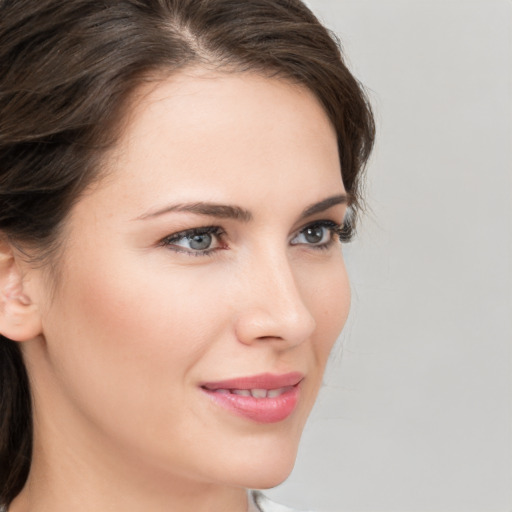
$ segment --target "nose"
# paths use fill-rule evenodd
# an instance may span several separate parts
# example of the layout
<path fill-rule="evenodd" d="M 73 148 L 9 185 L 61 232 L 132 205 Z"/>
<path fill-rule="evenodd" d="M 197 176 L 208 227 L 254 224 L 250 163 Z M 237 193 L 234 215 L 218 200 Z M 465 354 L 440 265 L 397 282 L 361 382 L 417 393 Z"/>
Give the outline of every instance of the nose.
<path fill-rule="evenodd" d="M 252 264 L 244 270 L 244 275 L 241 280 L 239 307 L 235 325 L 238 340 L 245 344 L 251 344 L 263 341 L 271 341 L 283 348 L 287 348 L 295 346 L 310 338 L 316 327 L 316 321 L 305 300 L 305 290 L 301 290 L 300 284 L 287 257 L 283 255 L 262 257 L 254 256 Z"/>

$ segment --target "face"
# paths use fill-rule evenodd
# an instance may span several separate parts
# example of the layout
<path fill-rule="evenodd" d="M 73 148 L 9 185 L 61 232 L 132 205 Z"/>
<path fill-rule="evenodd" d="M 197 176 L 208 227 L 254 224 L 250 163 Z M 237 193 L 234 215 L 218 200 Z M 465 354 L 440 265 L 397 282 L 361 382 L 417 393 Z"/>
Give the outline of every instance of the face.
<path fill-rule="evenodd" d="M 349 306 L 349 287 L 336 230 L 346 214 L 335 132 L 315 97 L 304 88 L 250 74 L 214 74 L 191 69 L 140 93 L 131 110 L 123 136 L 107 159 L 108 177 L 85 194 L 73 208 L 67 224 L 58 287 L 55 297 L 40 300 L 44 340 L 37 358 L 28 361 L 36 390 L 35 409 L 41 428 L 51 429 L 75 457 L 100 457 L 105 465 L 134 464 L 141 470 L 183 480 L 262 488 L 276 485 L 286 477 L 293 466 L 299 438 L 318 391 L 329 352 L 346 319 Z"/>

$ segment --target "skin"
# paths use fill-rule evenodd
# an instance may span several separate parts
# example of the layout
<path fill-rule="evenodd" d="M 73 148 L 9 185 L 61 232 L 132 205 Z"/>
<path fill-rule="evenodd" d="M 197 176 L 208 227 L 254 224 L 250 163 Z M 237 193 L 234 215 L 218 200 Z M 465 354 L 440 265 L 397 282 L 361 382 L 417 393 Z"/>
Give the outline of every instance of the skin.
<path fill-rule="evenodd" d="M 247 507 L 245 488 L 268 488 L 286 479 L 293 466 L 300 436 L 319 389 L 328 355 L 348 315 L 350 294 L 339 240 L 324 228 L 331 245 L 323 249 L 305 239 L 302 228 L 323 219 L 342 224 L 346 206 L 340 203 L 302 219 L 304 209 L 343 192 L 335 132 L 318 101 L 306 88 L 252 74 L 214 73 L 194 68 L 140 91 L 130 110 L 123 136 L 106 160 L 110 175 L 91 189 L 74 205 L 67 222 L 55 296 L 50 297 L 43 269 L 23 269 L 23 298 L 39 315 L 40 333 L 21 344 L 34 392 L 35 433 L 33 463 L 27 485 L 11 507 L 11 512 L 74 511 L 239 511 Z M 269 372 L 281 374 L 294 370 L 304 374 L 298 406 L 286 420 L 265 425 L 234 414 L 216 405 L 200 388 L 200 383 Z M 221 226 L 223 234 L 220 240 L 213 236 L 211 253 L 196 255 L 185 238 L 166 245 L 160 242 L 178 231 L 212 225 Z M 175 204 L 210 202 L 240 207 L 250 212 L 251 220 L 179 211 L 156 212 Z"/>

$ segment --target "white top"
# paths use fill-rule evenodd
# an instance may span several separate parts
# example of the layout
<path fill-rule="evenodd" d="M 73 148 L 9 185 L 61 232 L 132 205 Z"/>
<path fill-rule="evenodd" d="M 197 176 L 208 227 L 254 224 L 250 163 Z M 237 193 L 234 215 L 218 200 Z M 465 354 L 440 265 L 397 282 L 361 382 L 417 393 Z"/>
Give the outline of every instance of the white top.
<path fill-rule="evenodd" d="M 275 503 L 265 496 L 259 491 L 249 491 L 249 505 L 248 512 L 300 512 L 285 506 Z"/>

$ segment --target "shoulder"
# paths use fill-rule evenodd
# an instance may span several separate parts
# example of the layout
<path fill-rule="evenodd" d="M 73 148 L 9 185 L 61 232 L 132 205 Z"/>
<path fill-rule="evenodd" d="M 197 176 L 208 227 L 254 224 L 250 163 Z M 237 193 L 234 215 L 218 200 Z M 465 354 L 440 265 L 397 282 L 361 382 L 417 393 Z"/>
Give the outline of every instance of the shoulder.
<path fill-rule="evenodd" d="M 283 505 L 278 504 L 272 501 L 264 495 L 259 491 L 250 491 L 249 496 L 249 512 L 299 512 L 298 510 L 292 509 Z"/>

